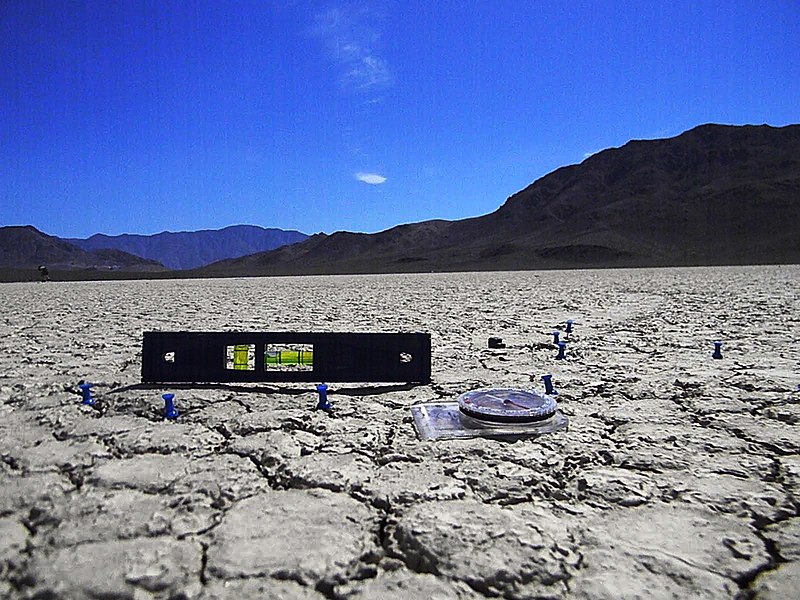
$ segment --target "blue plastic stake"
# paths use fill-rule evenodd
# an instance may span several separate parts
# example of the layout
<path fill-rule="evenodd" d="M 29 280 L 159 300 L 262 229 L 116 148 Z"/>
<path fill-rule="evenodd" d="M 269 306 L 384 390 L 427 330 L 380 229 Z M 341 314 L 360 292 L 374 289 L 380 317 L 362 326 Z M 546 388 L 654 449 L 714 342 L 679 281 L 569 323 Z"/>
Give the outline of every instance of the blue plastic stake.
<path fill-rule="evenodd" d="M 174 405 L 174 394 L 170 393 L 166 393 L 161 396 L 165 400 L 164 417 L 171 420 L 178 419 L 179 413 Z"/>
<path fill-rule="evenodd" d="M 545 387 L 545 393 L 548 395 L 556 395 L 559 393 L 553 388 L 552 378 L 552 374 L 546 374 L 542 376 Z"/>
<path fill-rule="evenodd" d="M 319 410 L 327 411 L 332 409 L 332 404 L 328 401 L 327 394 L 328 386 L 323 383 L 316 386 L 316 389 L 319 395 L 318 403 L 316 408 Z"/>
<path fill-rule="evenodd" d="M 559 343 L 559 337 L 560 333 L 559 331 L 555 331 L 552 333 L 553 337 L 553 343 L 554 345 L 558 345 Z"/>
<path fill-rule="evenodd" d="M 713 343 L 715 347 L 713 354 L 712 353 L 712 358 L 717 359 L 722 359 L 723 357 L 721 351 L 722 342 L 721 341 L 717 341 Z"/>
<path fill-rule="evenodd" d="M 570 319 L 566 321 L 566 326 L 565 330 L 567 334 L 568 334 L 572 333 L 573 327 L 573 320 Z"/>
<path fill-rule="evenodd" d="M 95 405 L 95 400 L 92 396 L 91 389 L 93 386 L 93 384 L 87 382 L 79 385 L 83 399 L 81 404 L 90 405 Z"/>
<path fill-rule="evenodd" d="M 556 358 L 557 360 L 561 360 L 566 358 L 565 354 L 566 344 L 567 343 L 562 341 L 558 343 L 558 345 L 559 349 Z"/>

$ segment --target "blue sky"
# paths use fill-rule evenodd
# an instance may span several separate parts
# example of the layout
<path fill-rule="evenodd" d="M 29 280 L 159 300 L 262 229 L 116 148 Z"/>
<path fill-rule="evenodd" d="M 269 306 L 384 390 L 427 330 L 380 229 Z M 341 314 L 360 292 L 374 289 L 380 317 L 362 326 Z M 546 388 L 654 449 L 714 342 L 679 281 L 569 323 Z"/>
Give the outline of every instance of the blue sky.
<path fill-rule="evenodd" d="M 0 4 L 0 225 L 31 224 L 48 233 L 64 237 L 204 229 L 247 223 L 307 232 L 378 231 L 398 224 L 437 218 L 456 219 L 490 213 L 516 192 L 557 167 L 580 162 L 590 153 L 634 139 L 668 137 L 705 122 L 782 125 L 800 122 L 800 2 L 793 0 L 530 2 L 521 0 L 337 1 L 3 0 Z"/>

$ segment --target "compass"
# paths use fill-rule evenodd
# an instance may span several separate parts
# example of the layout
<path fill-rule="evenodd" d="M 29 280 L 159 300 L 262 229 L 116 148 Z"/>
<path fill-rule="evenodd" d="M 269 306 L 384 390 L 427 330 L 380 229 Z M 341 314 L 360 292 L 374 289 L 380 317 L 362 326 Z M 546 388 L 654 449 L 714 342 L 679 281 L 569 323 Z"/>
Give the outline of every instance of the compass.
<path fill-rule="evenodd" d="M 458 398 L 458 406 L 462 415 L 481 421 L 495 423 L 529 423 L 546 420 L 552 417 L 557 412 L 557 403 L 552 397 L 532 390 L 509 388 L 492 388 L 494 389 L 476 390 L 461 394 Z"/>

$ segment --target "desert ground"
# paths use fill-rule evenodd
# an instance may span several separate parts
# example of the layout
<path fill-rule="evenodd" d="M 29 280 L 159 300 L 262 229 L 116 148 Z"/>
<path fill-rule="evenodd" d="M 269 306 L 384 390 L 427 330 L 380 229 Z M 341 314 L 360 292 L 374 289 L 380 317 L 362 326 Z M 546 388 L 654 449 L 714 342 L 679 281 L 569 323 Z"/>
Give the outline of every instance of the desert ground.
<path fill-rule="evenodd" d="M 485 598 L 791 598 L 800 584 L 800 266 L 301 277 L 159 281 L 12 283 L 0 285 L 0 598 L 133 598 L 462 599 Z M 140 385 L 142 331 L 428 331 L 432 337 L 432 384 L 416 386 L 331 384 L 332 413 L 317 410 L 313 384 L 277 384 L 158 387 Z M 487 439 L 419 441 L 408 409 L 415 403 L 453 399 L 467 390 L 496 386 L 540 389 L 544 373 L 552 373 L 561 411 L 569 417 L 569 429 L 532 439 L 509 441 Z M 575 320 L 564 360 L 556 360 L 552 332 Z M 164 392 L 173 392 L 180 416 L 175 422 L 162 418 Z M 95 406 L 82 405 L 77 385 L 82 380 L 94 382 Z M 489 336 L 502 337 L 506 349 L 487 348 Z M 715 340 L 723 341 L 721 360 L 711 358 Z"/>

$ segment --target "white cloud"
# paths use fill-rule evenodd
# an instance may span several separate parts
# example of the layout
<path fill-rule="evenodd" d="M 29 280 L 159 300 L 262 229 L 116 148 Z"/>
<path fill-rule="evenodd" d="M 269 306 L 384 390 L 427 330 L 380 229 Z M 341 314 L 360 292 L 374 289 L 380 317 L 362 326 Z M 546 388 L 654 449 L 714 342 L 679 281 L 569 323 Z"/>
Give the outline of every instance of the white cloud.
<path fill-rule="evenodd" d="M 384 183 L 387 179 L 386 177 L 379 174 L 373 173 L 369 173 L 359 172 L 354 175 L 356 179 L 365 183 L 373 185 L 379 185 Z"/>
<path fill-rule="evenodd" d="M 354 88 L 358 90 L 368 90 L 386 85 L 392 82 L 392 77 L 387 64 L 384 60 L 374 56 L 365 56 L 356 62 L 347 65 L 348 71 L 342 76 L 342 81 L 346 86 Z"/>
<path fill-rule="evenodd" d="M 333 8 L 317 13 L 314 17 L 314 24 L 311 30 L 313 36 L 321 41 L 327 53 L 340 69 L 340 82 L 344 88 L 362 92 L 385 88 L 393 84 L 393 77 L 388 64 L 380 55 L 378 48 L 381 37 L 374 24 L 380 20 L 378 15 L 365 8 L 359 9 L 351 7 L 346 10 L 342 8 Z"/>

